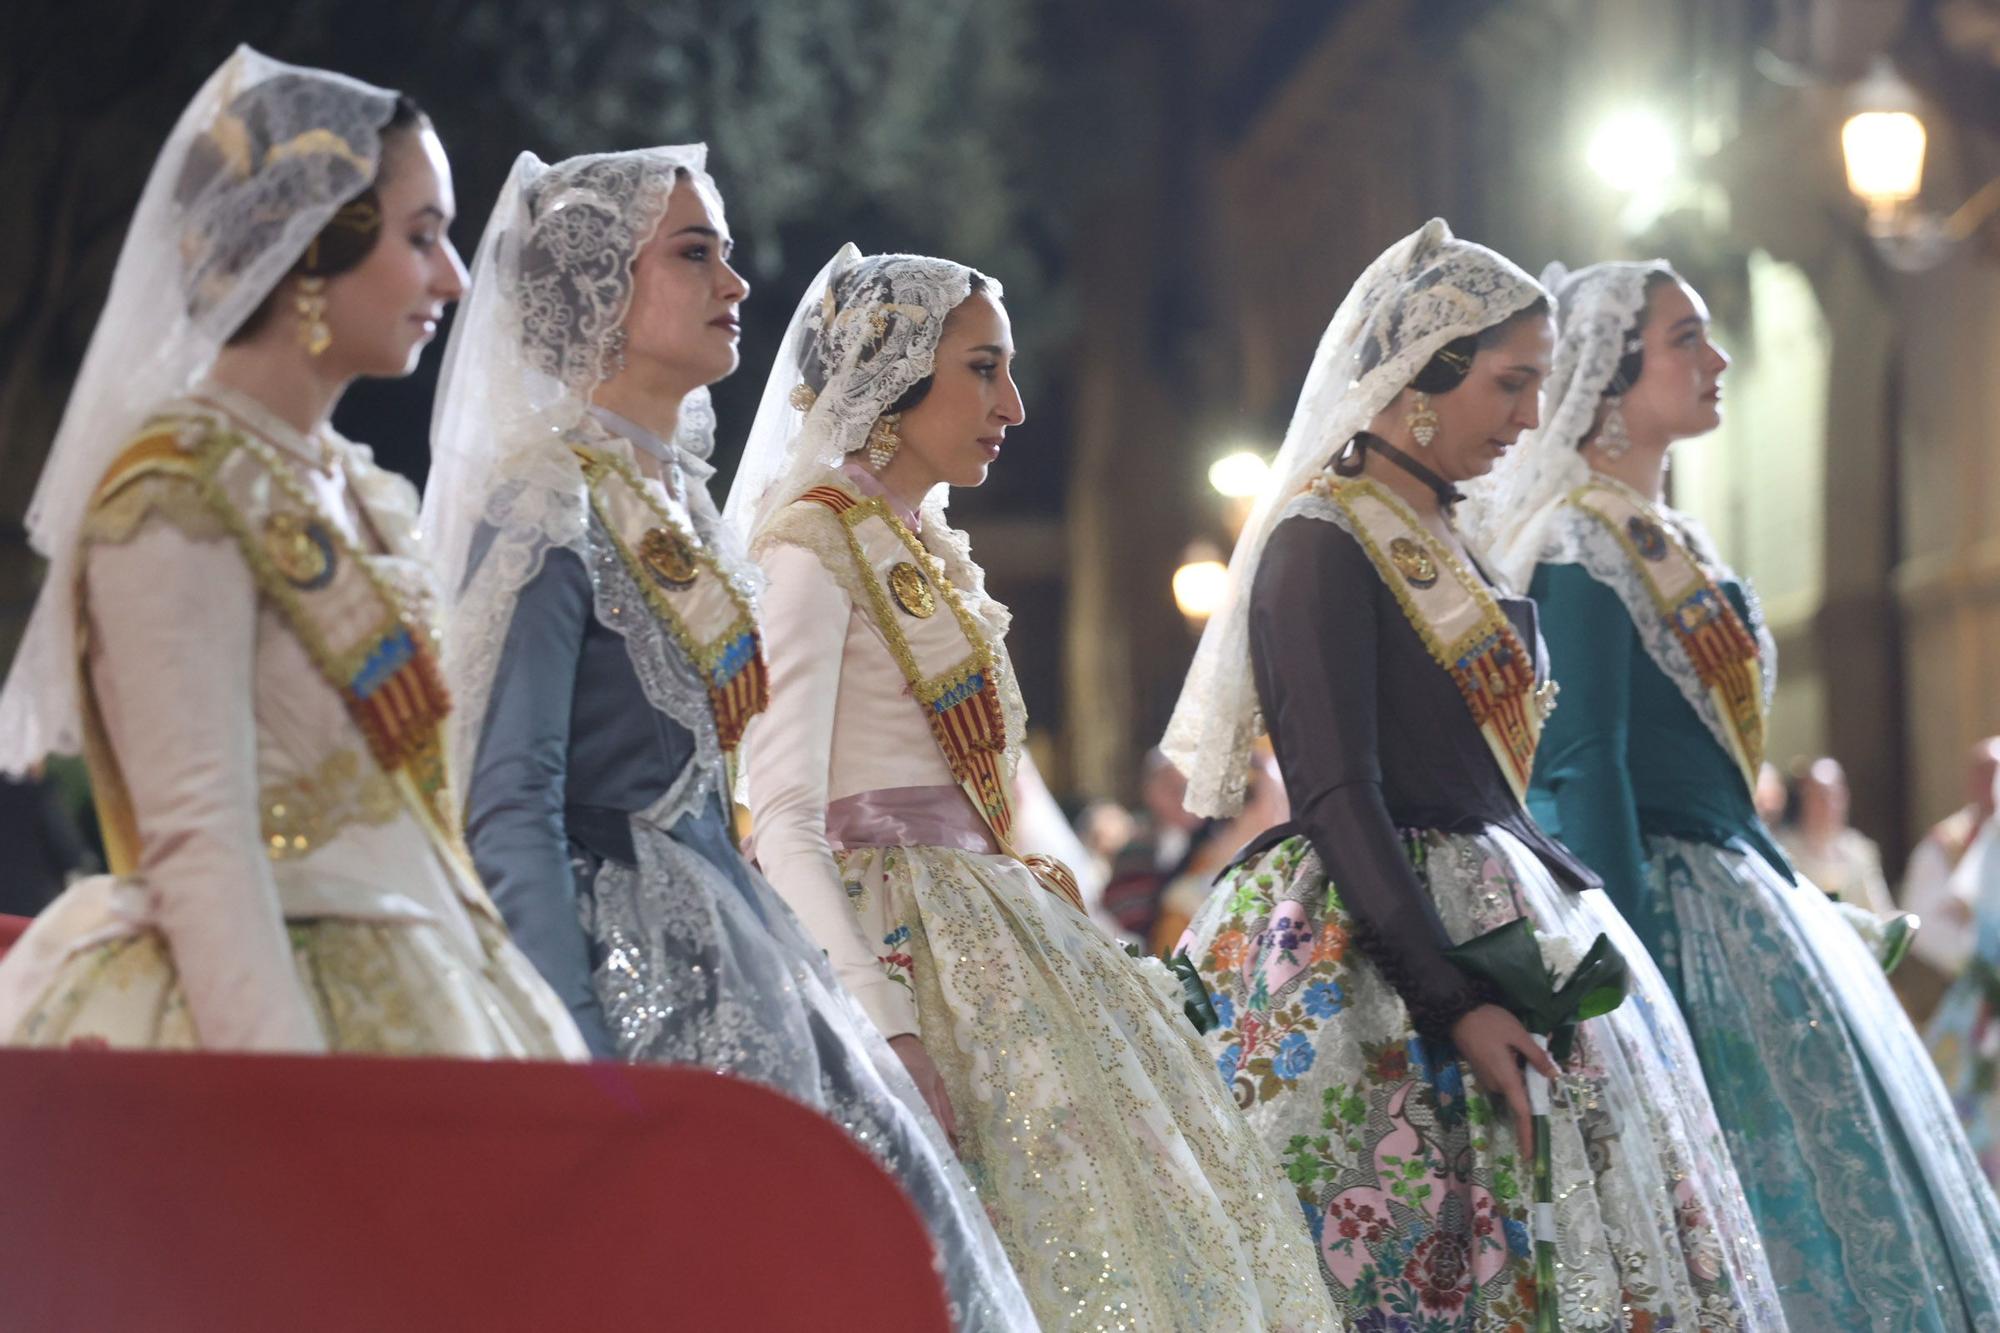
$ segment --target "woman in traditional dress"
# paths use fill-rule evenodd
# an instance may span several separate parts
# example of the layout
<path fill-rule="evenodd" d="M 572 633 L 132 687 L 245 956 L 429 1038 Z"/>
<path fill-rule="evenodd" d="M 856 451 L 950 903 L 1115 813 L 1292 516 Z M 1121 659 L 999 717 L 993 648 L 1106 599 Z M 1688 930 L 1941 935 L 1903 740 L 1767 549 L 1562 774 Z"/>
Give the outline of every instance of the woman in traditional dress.
<path fill-rule="evenodd" d="M 1538 821 L 1591 864 L 1658 962 L 1686 1017 L 1794 1327 L 1965 1329 L 2000 1326 L 2000 1211 L 1977 1168 L 1924 1050 L 1852 921 L 1880 939 L 1881 923 L 1861 909 L 1844 915 L 1807 881 L 1797 881 L 1752 808 L 1776 666 L 1771 641 L 1750 586 L 1723 564 L 1701 529 L 1662 499 L 1669 446 L 1717 427 L 1725 356 L 1710 340 L 1707 308 L 1663 260 L 1549 271 L 1562 323 L 1546 425 L 1521 442 L 1481 495 L 1482 522 L 1507 576 L 1528 585 L 1539 603 L 1562 704 L 1543 736 L 1530 802 Z"/>
<path fill-rule="evenodd" d="M 0 767 L 17 772 L 49 751 L 86 754 L 113 875 L 82 881 L 49 907 L 0 966 L 0 1038 L 20 1043 L 525 1057 L 583 1055 L 575 1025 L 506 935 L 465 854 L 444 775 L 442 730 L 450 703 L 437 666 L 429 580 L 414 548 L 415 490 L 329 426 L 333 406 L 354 377 L 407 375 L 466 276 L 445 232 L 455 211 L 449 167 L 428 122 L 406 98 L 327 72 L 286 66 L 239 47 L 182 114 L 149 178 L 28 520 L 50 572 L 0 703 Z"/>
<path fill-rule="evenodd" d="M 756 571 L 721 524 L 707 489 L 715 423 L 706 386 L 734 371 L 743 281 L 729 264 L 731 236 L 700 144 L 577 157 L 549 166 L 524 152 L 503 190 L 475 261 L 475 282 L 447 352 L 423 522 L 452 596 L 446 675 L 464 705 L 453 732 L 453 765 L 468 773 L 466 827 L 473 854 L 517 940 L 560 994 L 597 1056 L 698 1065 L 766 1083 L 835 1118 L 897 1174 L 929 1222 L 961 1329 L 1026 1330 L 1034 1323 L 996 1237 L 915 1089 L 778 898 L 744 861 L 732 834 L 724 760 L 767 695 L 755 602 Z"/>
<path fill-rule="evenodd" d="M 1187 807 L 1217 817 L 1239 806 L 1253 739 L 1268 723 L 1294 816 L 1245 850 L 1198 914 L 1184 943 L 1212 989 L 1222 1026 L 1208 1036 L 1224 1082 L 1286 1167 L 1319 1245 L 1322 1277 L 1358 1327 L 1484 1330 L 1534 1326 L 1538 1312 L 1531 1239 L 1557 1244 L 1560 1326 L 1570 1330 L 1781 1328 L 1748 1216 L 1672 998 L 1592 876 L 1530 821 L 1522 804 L 1538 735 L 1551 704 L 1532 603 L 1493 584 L 1453 528 L 1456 485 L 1488 470 L 1534 424 L 1554 342 L 1546 294 L 1525 272 L 1435 220 L 1389 249 L 1360 277 L 1324 336 L 1267 490 L 1238 543 L 1225 601 L 1207 627 L 1164 745 L 1189 778 Z M 1445 951 L 1524 915 L 1559 956 L 1606 936 L 1630 964 L 1630 995 L 1618 1010 L 1585 1023 L 1551 1116 L 1553 1218 L 1538 1218 L 1531 1203 L 1523 1060 L 1555 1073 L 1522 1024 Z"/>
<path fill-rule="evenodd" d="M 1927 1043 L 1989 1182 L 2000 1184 L 2000 821 L 1987 820 L 1952 875 L 1953 900 L 1972 903 L 1974 948 L 1958 979 L 1950 986 L 1925 1030 Z"/>
<path fill-rule="evenodd" d="M 1143 1331 L 1341 1328 L 1314 1276 L 1303 1230 L 1274 1164 L 1208 1076 L 1205 1055 L 1165 964 L 1132 960 L 1082 913 L 1069 871 L 1047 858 L 1018 855 L 1007 779 L 1019 756 L 1025 716 L 1005 645 L 1008 611 L 988 595 L 966 540 L 944 518 L 947 486 L 980 484 L 1024 411 L 1010 374 L 1013 346 L 998 284 L 956 262 L 905 255 L 863 256 L 846 246 L 807 291 L 779 354 L 728 505 L 769 579 L 764 606 L 773 703 L 751 730 L 747 782 L 757 857 L 905 1062 L 957 1142 L 1044 1327 Z"/>

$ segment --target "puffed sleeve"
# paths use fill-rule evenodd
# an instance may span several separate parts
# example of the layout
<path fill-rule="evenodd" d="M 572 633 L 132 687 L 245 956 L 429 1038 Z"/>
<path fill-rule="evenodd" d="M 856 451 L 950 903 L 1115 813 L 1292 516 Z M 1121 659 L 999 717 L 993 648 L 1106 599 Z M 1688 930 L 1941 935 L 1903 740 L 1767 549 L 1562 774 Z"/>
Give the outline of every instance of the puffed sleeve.
<path fill-rule="evenodd" d="M 139 844 L 139 864 L 160 930 L 172 955 L 195 1031 L 203 1048 L 323 1053 L 327 1043 L 300 979 L 261 831 L 254 697 L 258 594 L 242 555 L 228 539 L 197 539 L 165 520 L 151 519 L 122 541 L 94 543 L 86 557 L 90 678 L 100 715 L 130 798 Z"/>
<path fill-rule="evenodd" d="M 1359 543 L 1334 523 L 1297 516 L 1278 525 L 1259 564 L 1250 602 L 1252 658 L 1257 689 L 1296 823 L 1313 847 L 1355 926 L 1355 941 L 1398 992 L 1419 1032 L 1440 1037 L 1485 997 L 1476 984 L 1441 952 L 1452 943 L 1428 893 L 1415 874 L 1384 800 L 1377 739 L 1378 615 L 1400 615 Z"/>
<path fill-rule="evenodd" d="M 756 854 L 761 869 L 827 955 L 840 981 L 858 1000 L 885 1038 L 918 1032 L 914 1001 L 905 983 L 893 976 L 870 940 L 886 938 L 894 928 L 880 902 L 851 905 L 825 831 L 833 733 L 844 646 L 853 606 L 849 597 L 812 551 L 778 542 L 759 558 L 769 579 L 762 601 L 762 626 L 770 674 L 770 707 L 752 723 L 748 739 L 748 792 Z"/>
<path fill-rule="evenodd" d="M 1617 593 L 1576 564 L 1539 566 L 1532 582 L 1553 677 L 1561 687 L 1560 704 L 1545 723 L 1537 755 L 1536 784 L 1549 793 L 1535 802 L 1550 830 L 1599 875 L 1615 905 L 1631 920 L 1644 920 L 1644 851 L 1628 764 L 1633 654 L 1641 650 L 1627 610 Z"/>
<path fill-rule="evenodd" d="M 594 986 L 590 945 L 581 924 L 564 816 L 567 763 L 577 663 L 592 612 L 592 590 L 581 558 L 565 548 L 548 552 L 542 569 L 521 589 L 497 668 L 467 792 L 466 837 L 478 870 L 515 941 L 565 1004 L 595 1058 L 615 1058 L 618 1053 Z"/>

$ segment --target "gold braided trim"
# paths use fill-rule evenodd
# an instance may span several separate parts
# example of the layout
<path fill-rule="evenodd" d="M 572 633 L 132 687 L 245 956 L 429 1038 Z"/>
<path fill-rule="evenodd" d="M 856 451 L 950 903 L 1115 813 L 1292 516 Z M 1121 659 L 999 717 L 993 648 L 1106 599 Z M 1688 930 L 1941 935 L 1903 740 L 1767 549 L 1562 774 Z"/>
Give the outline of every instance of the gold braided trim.
<path fill-rule="evenodd" d="M 1760 671 L 1761 651 L 1756 639 L 1691 547 L 1642 495 L 1609 479 L 1596 478 L 1571 492 L 1567 501 L 1609 531 L 1697 676 L 1732 742 L 1729 749 L 1748 790 L 1754 791 L 1765 751 L 1767 724 Z M 1650 553 L 1640 548 L 1635 525 L 1660 546 Z"/>
<path fill-rule="evenodd" d="M 939 561 L 882 498 L 860 496 L 844 485 L 827 481 L 806 492 L 800 499 L 824 507 L 840 520 L 854 572 L 867 593 L 868 609 L 888 650 L 900 668 L 947 763 L 1003 853 L 1021 862 L 1044 889 L 1083 912 L 1081 896 L 1072 872 L 1053 857 L 1020 854 L 1012 841 L 1013 813 L 1003 765 L 1006 743 L 1005 719 L 999 700 L 999 655 L 986 635 L 985 623 L 970 611 Z M 956 621 L 969 650 L 968 656 L 944 673 L 926 677 L 898 620 L 893 599 L 859 535 L 860 524 L 878 518 L 924 573 Z M 941 712 L 938 703 L 953 694 L 962 696 Z M 964 695 L 974 678 L 982 680 L 976 695 Z"/>
<path fill-rule="evenodd" d="M 1329 470 L 1317 475 L 1305 489 L 1338 507 L 1348 520 L 1350 529 L 1434 660 L 1450 675 L 1503 774 L 1518 799 L 1525 801 L 1545 711 L 1550 706 L 1534 673 L 1534 658 L 1483 581 L 1425 528 L 1411 509 L 1387 488 L 1368 478 L 1343 478 Z M 1448 576 L 1473 613 L 1473 624 L 1448 643 L 1433 620 L 1434 609 L 1421 605 L 1411 587 L 1412 579 L 1384 549 L 1376 533 L 1355 505 L 1362 500 L 1374 500 L 1402 530 L 1391 535 L 1416 542 L 1436 570 Z M 1436 585 L 1436 574 L 1424 587 Z"/>
<path fill-rule="evenodd" d="M 724 750 L 734 750 L 749 720 L 768 706 L 768 679 L 754 607 L 706 545 L 652 496 L 628 461 L 581 445 L 571 444 L 589 485 L 592 507 L 620 561 L 650 609 L 699 670 L 711 695 L 711 708 Z M 724 592 L 734 614 L 712 638 L 702 638 L 655 582 L 649 569 L 629 545 L 607 507 L 603 486 L 612 478 L 619 480 L 661 527 L 680 535 L 700 573 Z M 731 654 L 742 655 L 748 638 L 748 658 L 723 679 Z"/>
<path fill-rule="evenodd" d="M 279 611 L 301 648 L 347 707 L 351 719 L 370 742 L 371 753 L 435 847 L 460 875 L 462 892 L 477 909 L 494 915 L 451 811 L 439 725 L 419 719 L 387 748 L 376 733 L 382 720 L 369 717 L 349 688 L 380 647 L 375 636 L 363 636 L 355 649 L 336 654 L 297 590 L 267 554 L 262 532 L 238 506 L 223 477 L 225 467 L 245 457 L 299 511 L 316 519 L 337 561 L 349 561 L 362 574 L 383 611 L 384 627 L 406 629 L 416 652 L 418 673 L 443 707 L 442 678 L 432 680 L 438 634 L 375 565 L 324 514 L 275 447 L 213 416 L 155 418 L 108 472 L 95 498 L 106 500 L 139 476 L 175 475 L 195 485 L 208 508 L 235 541 L 260 591 Z M 383 758 L 391 747 L 399 760 L 392 769 Z"/>

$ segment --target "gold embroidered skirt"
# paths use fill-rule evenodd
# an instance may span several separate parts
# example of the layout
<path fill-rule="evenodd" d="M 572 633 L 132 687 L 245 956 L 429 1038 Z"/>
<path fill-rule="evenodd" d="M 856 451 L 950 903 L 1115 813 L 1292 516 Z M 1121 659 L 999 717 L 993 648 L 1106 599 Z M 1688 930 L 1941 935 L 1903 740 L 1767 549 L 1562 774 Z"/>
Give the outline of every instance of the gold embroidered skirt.
<path fill-rule="evenodd" d="M 534 997 L 539 982 L 499 928 L 475 917 L 484 956 L 475 966 L 444 940 L 440 931 L 425 923 L 320 918 L 289 922 L 289 936 L 300 984 L 315 1012 L 331 1053 L 488 1058 L 564 1058 Z M 165 936 L 148 929 L 85 948 L 65 961 L 40 999 L 20 1020 L 7 1040 L 16 1045 L 172 1049 L 200 1048 Z"/>
<path fill-rule="evenodd" d="M 885 909 L 884 965 L 914 993 L 923 1042 L 939 1070 L 956 1115 L 960 1152 L 1045 1330 L 1330 1330 L 1342 1327 L 1320 1282 L 1300 1211 L 1276 1163 L 1231 1102 L 1183 1009 L 1180 991 L 1158 963 L 1143 968 L 1089 920 L 1045 889 L 1022 863 L 1010 857 L 923 846 L 860 847 L 838 853 L 842 874 L 866 921 L 877 919 L 870 898 Z"/>

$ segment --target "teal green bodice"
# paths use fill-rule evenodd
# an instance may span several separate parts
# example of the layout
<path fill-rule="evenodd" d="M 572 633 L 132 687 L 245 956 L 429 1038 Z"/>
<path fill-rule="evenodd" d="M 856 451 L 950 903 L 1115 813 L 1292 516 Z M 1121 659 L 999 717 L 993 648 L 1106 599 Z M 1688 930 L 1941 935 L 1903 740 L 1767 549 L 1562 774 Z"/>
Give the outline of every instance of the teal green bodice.
<path fill-rule="evenodd" d="M 1747 844 L 1789 878 L 1791 868 L 1758 818 L 1735 763 L 1675 685 L 1647 653 L 1619 595 L 1576 563 L 1537 566 L 1531 586 L 1561 697 L 1541 736 L 1528 804 L 1536 820 L 1600 875 L 1619 910 L 1635 918 L 1641 906 L 1644 834 L 1668 835 L 1722 845 Z M 1741 582 L 1725 578 L 1719 585 L 1746 623 L 1754 625 Z"/>

